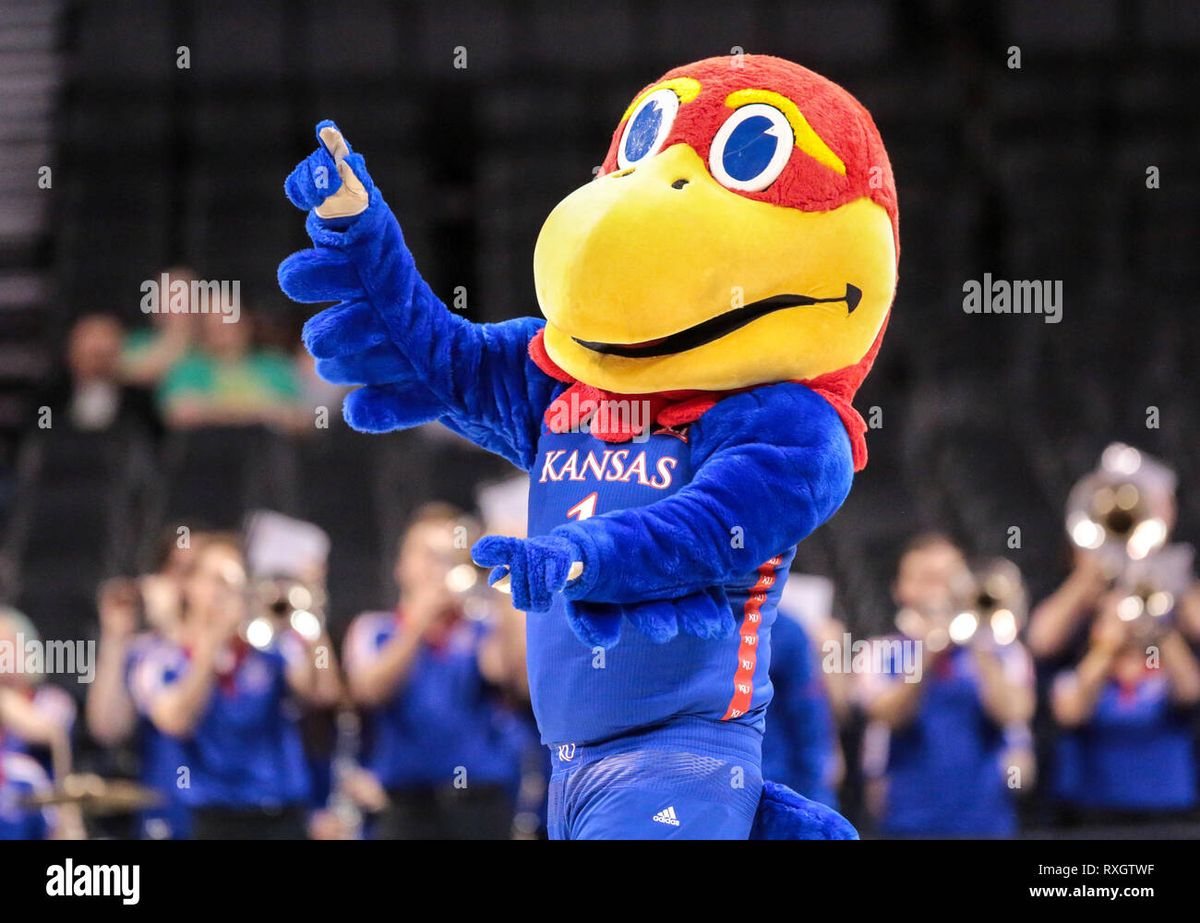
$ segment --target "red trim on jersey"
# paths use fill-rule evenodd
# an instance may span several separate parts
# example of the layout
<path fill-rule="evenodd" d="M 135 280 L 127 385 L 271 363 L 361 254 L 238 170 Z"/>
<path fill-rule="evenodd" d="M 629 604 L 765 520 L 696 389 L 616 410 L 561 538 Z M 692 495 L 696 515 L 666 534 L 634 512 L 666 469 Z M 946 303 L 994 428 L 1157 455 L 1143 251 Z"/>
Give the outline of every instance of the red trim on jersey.
<path fill-rule="evenodd" d="M 451 610 L 447 610 L 440 619 L 432 624 L 426 629 L 422 640 L 425 646 L 436 652 L 441 652 L 447 648 L 454 633 L 464 618 L 462 610 L 457 607 Z M 394 612 L 394 621 L 399 630 L 410 631 L 409 620 L 405 612 L 398 605 Z"/>
<path fill-rule="evenodd" d="M 226 695 L 234 695 L 236 691 L 236 683 L 238 671 L 249 654 L 251 647 L 240 635 L 230 640 L 223 649 L 214 655 L 214 672 L 219 689 Z M 219 666 L 222 651 L 227 651 L 232 654 L 233 662 L 226 669 Z M 182 648 L 185 659 L 190 663 L 193 657 L 193 646 L 186 643 Z"/>
<path fill-rule="evenodd" d="M 734 675 L 734 692 L 727 710 L 721 720 L 731 720 L 742 716 L 750 710 L 753 693 L 753 681 L 757 661 L 758 635 L 761 618 L 761 608 L 770 589 L 777 580 L 776 568 L 782 563 L 782 556 L 775 556 L 757 568 L 758 578 L 751 590 L 744 606 L 742 623 L 739 630 L 741 637 L 738 652 L 738 665 Z"/>

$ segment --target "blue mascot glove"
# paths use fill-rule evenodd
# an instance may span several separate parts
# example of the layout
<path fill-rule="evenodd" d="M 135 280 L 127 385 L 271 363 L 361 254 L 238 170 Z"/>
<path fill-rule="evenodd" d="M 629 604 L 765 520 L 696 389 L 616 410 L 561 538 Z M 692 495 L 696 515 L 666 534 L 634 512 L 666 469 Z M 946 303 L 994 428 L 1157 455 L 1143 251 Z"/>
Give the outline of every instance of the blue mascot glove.
<path fill-rule="evenodd" d="M 318 217 L 331 221 L 353 217 L 366 210 L 374 186 L 361 155 L 354 153 L 332 120 L 324 120 L 315 127 L 319 143 L 316 151 L 298 165 L 285 181 L 285 192 L 290 201 L 303 211 L 315 210 Z"/>
<path fill-rule="evenodd" d="M 574 633 L 587 645 L 611 648 L 619 641 L 622 618 L 626 618 L 640 631 L 656 643 L 666 643 L 681 633 L 707 640 L 727 637 L 736 630 L 736 624 L 723 592 L 717 588 L 673 599 L 619 604 L 570 599 L 566 601 L 567 620 Z M 554 593 L 565 590 L 570 594 L 572 565 L 583 560 L 583 552 L 576 543 L 562 536 L 551 534 L 530 539 L 490 536 L 481 539 L 471 550 L 477 564 L 494 568 L 488 582 L 492 587 L 507 579 L 515 607 L 524 611 L 545 611 L 550 609 Z"/>
<path fill-rule="evenodd" d="M 682 634 L 706 640 L 716 640 L 728 637 L 736 631 L 737 625 L 724 594 L 718 587 L 676 598 L 623 604 L 567 600 L 567 617 L 574 633 L 588 645 L 610 648 L 619 640 L 621 619 L 625 618 L 638 630 L 655 643 L 667 643 Z"/>
<path fill-rule="evenodd" d="M 488 536 L 479 540 L 472 548 L 472 555 L 477 564 L 493 568 L 488 584 L 494 586 L 508 577 L 514 606 L 523 611 L 545 611 L 550 609 L 554 593 L 562 590 L 568 585 L 572 565 L 582 560 L 582 553 L 574 542 L 555 534 L 528 539 L 499 536 Z"/>
<path fill-rule="evenodd" d="M 411 427 L 438 418 L 447 410 L 426 385 L 409 360 L 391 343 L 385 324 L 371 304 L 355 265 L 337 249 L 319 246 L 290 255 L 277 271 L 280 287 L 290 298 L 301 303 L 340 302 L 307 320 L 301 337 L 316 361 L 317 374 L 335 385 L 366 385 L 346 396 L 343 411 L 347 421 L 356 431 L 383 432 Z M 314 213 L 310 221 L 331 230 L 345 230 L 369 207 L 374 186 L 362 156 L 355 153 L 332 121 L 324 120 L 317 125 L 318 148 L 294 169 L 285 182 L 285 193 L 297 207 Z"/>

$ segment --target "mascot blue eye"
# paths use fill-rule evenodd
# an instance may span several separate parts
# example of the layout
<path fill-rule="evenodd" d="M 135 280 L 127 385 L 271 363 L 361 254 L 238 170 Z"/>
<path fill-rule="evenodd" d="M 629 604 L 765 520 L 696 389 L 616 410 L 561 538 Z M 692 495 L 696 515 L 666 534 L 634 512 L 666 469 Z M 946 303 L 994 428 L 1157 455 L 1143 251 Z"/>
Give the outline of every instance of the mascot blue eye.
<path fill-rule="evenodd" d="M 794 135 L 790 124 L 782 112 L 769 105 L 756 103 L 740 107 L 722 125 L 715 136 L 710 150 L 709 161 L 710 170 L 716 179 L 729 188 L 741 191 L 760 191 L 770 185 L 779 175 L 790 158 L 794 143 Z"/>
<path fill-rule="evenodd" d="M 617 151 L 619 168 L 624 169 L 633 166 L 658 152 L 669 133 L 679 106 L 678 96 L 671 89 L 661 89 L 650 94 L 639 104 L 627 121 Z"/>

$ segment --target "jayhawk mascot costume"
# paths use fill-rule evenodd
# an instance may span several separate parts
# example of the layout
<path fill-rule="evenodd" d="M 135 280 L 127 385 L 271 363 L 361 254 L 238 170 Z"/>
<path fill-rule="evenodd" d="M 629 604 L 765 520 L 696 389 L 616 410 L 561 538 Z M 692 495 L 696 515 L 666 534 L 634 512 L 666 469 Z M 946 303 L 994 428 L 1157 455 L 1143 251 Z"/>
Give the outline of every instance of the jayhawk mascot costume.
<path fill-rule="evenodd" d="M 549 833 L 555 838 L 856 838 L 854 828 L 836 812 L 761 778 L 761 740 L 770 698 L 770 631 L 796 545 L 836 512 L 867 459 L 863 421 L 850 403 L 880 347 L 898 277 L 898 208 L 889 160 L 871 115 L 845 90 L 812 71 L 773 56 L 712 58 L 675 69 L 637 94 L 621 118 L 598 176 L 563 199 L 544 222 L 534 253 L 535 287 L 543 316 L 476 325 L 447 309 L 421 278 L 393 211 L 333 122 L 317 125 L 319 146 L 286 180 L 287 197 L 305 212 L 313 247 L 286 258 L 278 270 L 282 290 L 300 303 L 335 303 L 308 320 L 302 338 L 327 381 L 362 386 L 347 395 L 343 414 L 354 429 L 377 434 L 436 421 L 531 473 L 528 537 L 485 536 L 472 551 L 527 614 L 528 666 L 533 708 L 554 765 L 549 794 Z"/>

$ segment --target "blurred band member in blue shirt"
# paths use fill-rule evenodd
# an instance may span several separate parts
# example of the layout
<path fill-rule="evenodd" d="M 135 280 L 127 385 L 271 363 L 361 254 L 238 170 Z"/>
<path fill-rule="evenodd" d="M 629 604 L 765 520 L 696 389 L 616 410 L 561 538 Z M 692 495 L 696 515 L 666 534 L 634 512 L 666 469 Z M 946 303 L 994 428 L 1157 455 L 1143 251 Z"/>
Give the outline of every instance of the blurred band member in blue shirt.
<path fill-rule="evenodd" d="M 901 558 L 892 592 L 904 625 L 904 635 L 885 639 L 907 647 L 907 656 L 887 658 L 880 672 L 869 672 L 859 677 L 863 705 L 869 720 L 863 758 L 873 764 L 867 772 L 876 776 L 873 795 L 881 833 L 890 836 L 1010 836 L 1016 832 L 1014 790 L 1030 782 L 1024 769 L 1009 762 L 1008 746 L 1026 728 L 1034 710 L 1033 673 L 1029 656 L 1019 641 L 998 646 L 989 632 L 979 631 L 965 645 L 950 642 L 948 626 L 956 611 L 955 595 L 966 568 L 962 552 L 950 539 L 938 534 L 925 534 L 910 541 Z"/>
<path fill-rule="evenodd" d="M 51 838 L 55 833 L 55 814 L 52 810 L 26 806 L 23 802 L 31 796 L 47 794 L 51 788 L 50 780 L 41 764 L 26 754 L 16 751 L 0 749 L 0 840 L 38 840 Z M 4 737 L 4 730 L 0 726 L 0 743 Z"/>
<path fill-rule="evenodd" d="M 190 815 L 177 784 L 177 771 L 184 762 L 181 741 L 163 734 L 135 707 L 132 686 L 143 661 L 154 656 L 160 646 L 180 645 L 184 582 L 194 562 L 194 548 L 203 542 L 203 534 L 196 531 L 177 533 L 174 527 L 162 539 L 155 571 L 135 580 L 116 578 L 102 584 L 97 601 L 100 634 L 96 676 L 88 691 L 86 707 L 87 726 L 94 740 L 108 748 L 133 743 L 139 763 L 139 781 L 162 796 L 162 805 L 142 812 L 137 819 L 137 835 L 149 839 L 181 839 L 190 836 Z"/>
<path fill-rule="evenodd" d="M 1126 594 L 1117 591 L 1106 594 L 1091 629 L 1087 650 L 1075 666 L 1057 674 L 1051 697 L 1054 718 L 1065 732 L 1057 744 L 1054 792 L 1071 810 L 1073 821 L 1085 823 L 1127 823 L 1176 816 L 1197 807 L 1196 764 L 1192 724 L 1200 697 L 1200 664 L 1177 627 L 1169 624 L 1151 634 L 1142 634 L 1146 619 L 1122 619 L 1119 614 Z"/>
<path fill-rule="evenodd" d="M 475 532 L 456 509 L 438 504 L 420 510 L 401 540 L 395 571 L 400 596 L 395 610 L 363 613 L 351 624 L 343 650 L 350 695 L 365 712 L 363 763 L 387 790 L 388 803 L 373 833 L 380 839 L 430 839 L 509 838 L 512 832 L 515 793 L 519 781 L 523 731 L 517 717 L 504 701 L 504 688 L 522 666 L 489 619 L 469 618 L 462 589 L 474 579 L 468 551 Z"/>
<path fill-rule="evenodd" d="M 299 709 L 305 705 L 328 706 L 336 700 L 338 684 L 327 637 L 310 645 L 293 632 L 282 632 L 261 648 L 252 647 L 240 634 L 250 611 L 244 560 L 236 541 L 212 536 L 197 549 L 195 565 L 186 581 L 180 643 L 161 643 L 140 660 L 131 682 L 135 703 L 160 732 L 180 742 L 182 763 L 177 769 L 177 784 L 184 802 L 191 808 L 194 836 L 199 839 L 304 839 L 311 783 L 297 724 Z"/>

